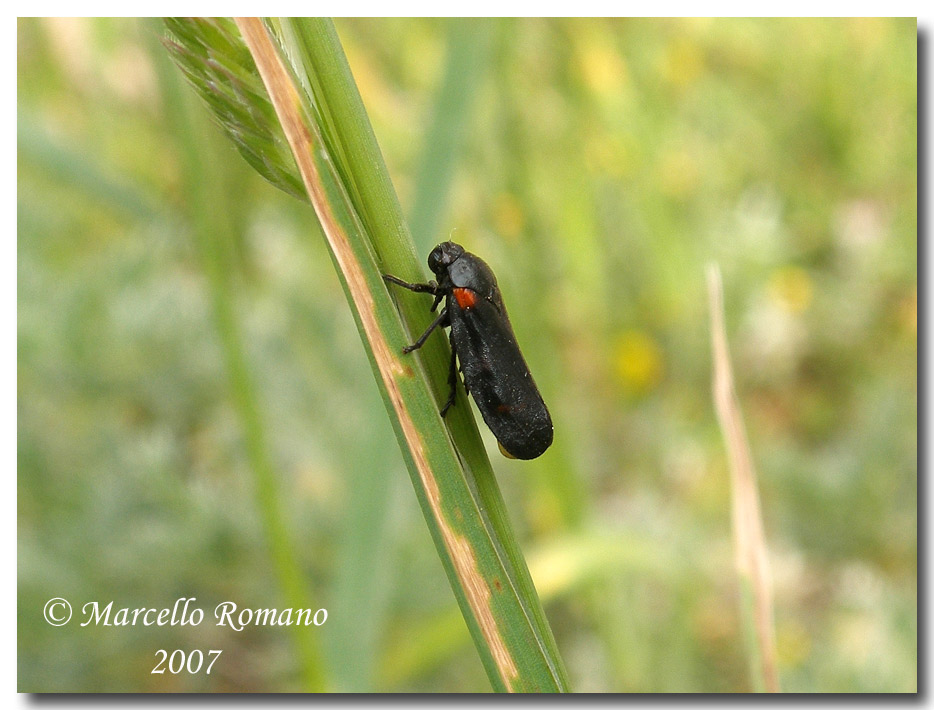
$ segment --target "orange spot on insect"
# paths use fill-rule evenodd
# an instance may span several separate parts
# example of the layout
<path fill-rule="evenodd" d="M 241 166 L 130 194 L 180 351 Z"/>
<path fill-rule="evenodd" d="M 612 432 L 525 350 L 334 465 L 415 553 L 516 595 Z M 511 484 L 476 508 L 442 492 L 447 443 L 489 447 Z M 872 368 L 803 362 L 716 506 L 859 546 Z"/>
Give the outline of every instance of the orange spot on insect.
<path fill-rule="evenodd" d="M 463 309 L 469 309 L 475 305 L 477 298 L 476 292 L 466 288 L 453 288 L 453 294 L 459 307 Z"/>
<path fill-rule="evenodd" d="M 507 405 L 503 404 L 499 404 L 496 409 L 498 413 L 507 413 L 512 410 L 510 409 L 512 408 Z"/>

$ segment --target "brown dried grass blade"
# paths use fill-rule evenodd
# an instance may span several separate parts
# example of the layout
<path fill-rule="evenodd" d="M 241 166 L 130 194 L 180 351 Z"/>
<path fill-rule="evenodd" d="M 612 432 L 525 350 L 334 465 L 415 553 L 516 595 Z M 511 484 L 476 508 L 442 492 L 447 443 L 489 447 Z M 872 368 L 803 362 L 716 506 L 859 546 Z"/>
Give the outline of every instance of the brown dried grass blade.
<path fill-rule="evenodd" d="M 735 389 L 724 322 L 723 289 L 719 268 L 711 263 L 707 271 L 711 321 L 713 372 L 713 399 L 728 455 L 732 489 L 732 524 L 735 548 L 735 561 L 741 585 L 744 630 L 755 689 L 759 692 L 780 692 L 775 644 L 771 583 L 766 544 L 761 515 L 755 469 Z"/>

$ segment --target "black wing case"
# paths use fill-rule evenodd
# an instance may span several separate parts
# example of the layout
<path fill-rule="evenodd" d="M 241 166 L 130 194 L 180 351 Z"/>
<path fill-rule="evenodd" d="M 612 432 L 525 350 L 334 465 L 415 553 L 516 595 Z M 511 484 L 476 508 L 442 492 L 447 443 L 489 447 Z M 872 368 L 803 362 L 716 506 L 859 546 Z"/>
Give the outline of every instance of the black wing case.
<path fill-rule="evenodd" d="M 508 454 L 519 459 L 533 459 L 542 454 L 553 441 L 553 425 L 549 413 L 520 351 L 506 314 L 486 299 L 478 298 L 473 306 L 463 310 L 454 298 L 448 298 L 451 327 L 451 339 L 460 360 L 465 382 L 487 425 Z"/>

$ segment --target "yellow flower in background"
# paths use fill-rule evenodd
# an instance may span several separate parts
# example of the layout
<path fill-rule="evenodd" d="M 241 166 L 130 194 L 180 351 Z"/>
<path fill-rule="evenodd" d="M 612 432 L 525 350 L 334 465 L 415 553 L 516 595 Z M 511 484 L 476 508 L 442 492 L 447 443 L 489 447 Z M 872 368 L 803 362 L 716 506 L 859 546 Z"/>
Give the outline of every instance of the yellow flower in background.
<path fill-rule="evenodd" d="M 615 360 L 615 371 L 625 389 L 634 394 L 643 394 L 656 387 L 663 377 L 664 371 L 664 360 L 661 348 L 653 337 L 643 331 L 631 330 L 623 333 L 618 337 L 614 350 Z"/>
<path fill-rule="evenodd" d="M 801 313 L 807 310 L 813 301 L 813 281 L 805 269 L 795 266 L 785 266 L 774 271 L 769 280 L 768 288 L 770 296 L 787 310 L 792 313 Z"/>
<path fill-rule="evenodd" d="M 619 91 L 628 80 L 628 70 L 624 59 L 615 48 L 601 44 L 592 44 L 583 48 L 579 55 L 579 60 L 584 83 L 597 95 L 611 95 Z"/>

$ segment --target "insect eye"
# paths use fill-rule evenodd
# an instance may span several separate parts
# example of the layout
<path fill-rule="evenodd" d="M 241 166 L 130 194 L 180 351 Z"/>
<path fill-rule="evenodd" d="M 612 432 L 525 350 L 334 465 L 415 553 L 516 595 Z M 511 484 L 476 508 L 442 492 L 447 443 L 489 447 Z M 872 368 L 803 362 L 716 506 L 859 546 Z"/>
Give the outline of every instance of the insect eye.
<path fill-rule="evenodd" d="M 442 262 L 442 254 L 440 246 L 433 249 L 429 255 L 427 262 L 429 267 L 432 272 L 437 274 L 444 268 Z"/>

